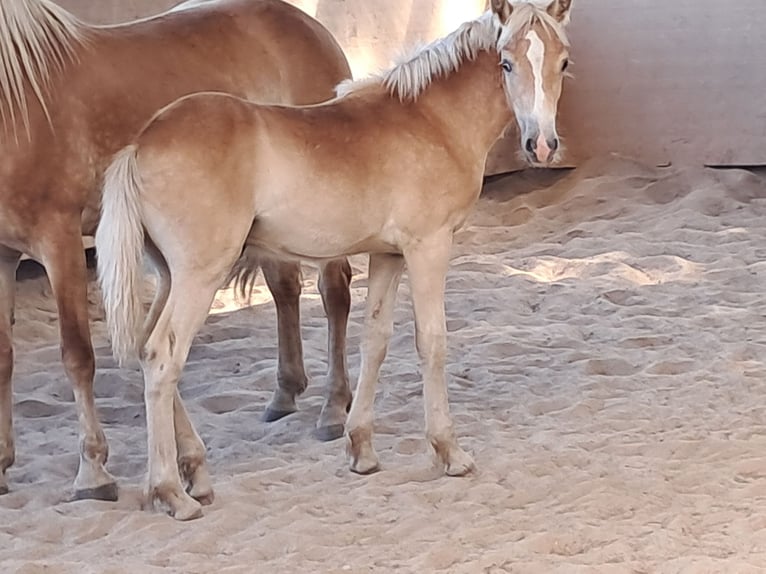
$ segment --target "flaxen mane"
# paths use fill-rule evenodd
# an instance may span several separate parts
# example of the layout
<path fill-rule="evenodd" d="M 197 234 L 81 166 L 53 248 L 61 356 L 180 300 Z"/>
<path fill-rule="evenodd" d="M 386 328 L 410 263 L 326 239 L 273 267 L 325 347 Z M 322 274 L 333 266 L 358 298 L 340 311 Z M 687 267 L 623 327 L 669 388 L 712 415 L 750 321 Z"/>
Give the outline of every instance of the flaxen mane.
<path fill-rule="evenodd" d="M 68 12 L 49 0 L 1 0 L 0 5 L 0 113 L 5 131 L 11 129 L 16 137 L 17 122 L 20 118 L 29 136 L 29 105 L 26 94 L 29 88 L 39 102 L 49 122 L 51 121 L 46 101 L 47 92 L 52 74 L 59 71 L 75 57 L 76 46 L 85 40 L 87 27 Z"/>
<path fill-rule="evenodd" d="M 493 49 L 498 50 L 509 42 L 511 38 L 522 33 L 535 23 L 540 22 L 547 31 L 556 35 L 564 43 L 569 45 L 563 26 L 544 9 L 532 4 L 515 5 L 510 20 L 504 25 L 489 11 L 477 19 L 463 24 L 458 29 L 447 36 L 422 47 L 395 65 L 392 69 L 379 75 L 356 81 L 348 81 L 338 85 L 337 92 L 340 97 L 372 85 L 384 85 L 392 95 L 402 100 L 415 100 L 434 80 L 448 75 L 458 70 L 463 62 L 475 59 L 479 52 Z"/>

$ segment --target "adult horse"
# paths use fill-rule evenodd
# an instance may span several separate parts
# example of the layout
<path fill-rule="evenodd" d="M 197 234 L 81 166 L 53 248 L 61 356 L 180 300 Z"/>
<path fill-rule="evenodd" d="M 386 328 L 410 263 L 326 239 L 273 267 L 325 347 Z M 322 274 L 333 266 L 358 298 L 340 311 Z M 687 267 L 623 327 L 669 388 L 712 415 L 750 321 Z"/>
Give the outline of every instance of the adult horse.
<path fill-rule="evenodd" d="M 16 267 L 22 251 L 41 261 L 47 270 L 59 312 L 62 358 L 73 387 L 80 428 L 80 466 L 74 484 L 76 498 L 116 499 L 118 489 L 105 467 L 109 449 L 95 410 L 93 390 L 94 357 L 88 325 L 86 267 L 80 236 L 94 234 L 98 219 L 103 172 L 115 152 L 127 145 L 157 110 L 183 95 L 204 90 L 224 91 L 258 101 L 309 104 L 332 98 L 337 84 L 351 75 L 342 51 L 326 29 L 298 9 L 279 0 L 191 0 L 160 16 L 118 26 L 90 27 L 48 0 L 2 0 L 0 7 L 0 113 L 3 123 L 0 165 L 0 494 L 8 490 L 4 472 L 14 461 L 11 378 L 13 363 L 11 332 Z M 306 386 L 299 329 L 299 265 L 265 262 L 264 274 L 278 306 L 279 330 L 278 388 L 266 414 L 272 420 L 295 410 L 295 398 Z M 323 264 L 320 285 L 330 325 L 330 383 L 319 424 L 324 439 L 340 435 L 350 397 L 344 355 L 350 269 L 343 260 Z M 186 432 L 184 408 L 179 398 L 175 404 L 178 432 Z"/>
<path fill-rule="evenodd" d="M 247 272 L 251 252 L 279 258 L 322 260 L 365 251 L 370 254 L 369 282 L 359 381 L 347 423 L 347 444 L 352 470 L 367 474 L 379 465 L 372 445 L 373 401 L 378 374 L 391 332 L 395 293 L 406 262 L 416 318 L 416 337 L 423 370 L 426 435 L 449 475 L 464 475 L 474 466 L 471 457 L 458 446 L 449 412 L 444 369 L 446 346 L 444 290 L 454 232 L 463 224 L 480 193 L 487 153 L 515 115 L 522 134 L 521 147 L 534 164 L 553 161 L 558 147 L 556 113 L 569 51 L 564 29 L 571 0 L 555 0 L 548 9 L 492 0 L 492 11 L 421 50 L 380 77 L 344 86 L 338 99 L 314 107 L 259 106 L 231 96 L 208 94 L 185 97 L 160 112 L 132 145 L 121 151 L 107 171 L 101 229 L 96 235 L 100 276 L 115 354 L 121 358 L 140 356 L 146 387 L 149 455 L 148 494 L 181 520 L 199 516 L 201 506 L 183 490 L 176 459 L 187 451 L 204 452 L 195 433 L 181 437 L 173 425 L 173 405 L 179 378 L 194 336 L 204 321 L 218 285 L 233 269 Z M 144 324 L 136 294 L 145 244 L 171 281 L 168 293 Z M 206 476 L 204 457 L 183 470 L 186 479 L 201 471 Z"/>

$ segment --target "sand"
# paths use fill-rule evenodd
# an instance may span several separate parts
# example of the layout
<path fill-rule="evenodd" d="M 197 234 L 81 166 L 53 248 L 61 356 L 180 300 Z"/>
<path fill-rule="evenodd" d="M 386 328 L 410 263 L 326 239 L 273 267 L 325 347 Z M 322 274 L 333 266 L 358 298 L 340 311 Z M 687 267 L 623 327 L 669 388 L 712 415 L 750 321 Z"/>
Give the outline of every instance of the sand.
<path fill-rule="evenodd" d="M 342 440 L 322 445 L 311 436 L 322 400 L 326 329 L 314 271 L 306 269 L 303 317 L 306 362 L 312 381 L 297 414 L 270 425 L 259 420 L 275 381 L 275 312 L 264 289 L 252 307 L 237 310 L 230 293 L 222 293 L 190 356 L 181 387 L 192 417 L 207 445 L 218 499 L 202 519 L 186 524 L 141 508 L 141 488 L 146 459 L 141 377 L 137 369 L 118 370 L 110 354 L 95 284 L 91 294 L 96 352 L 98 403 L 112 450 L 109 467 L 121 482 L 120 502 L 66 502 L 77 465 L 74 399 L 59 361 L 56 313 L 45 278 L 29 276 L 18 281 L 16 401 L 17 462 L 8 472 L 13 491 L 0 499 L 0 569 L 3 573 L 270 572 L 631 573 L 746 573 L 766 570 L 766 297 L 762 294 L 766 273 L 766 182 L 756 173 L 695 168 L 652 168 L 614 157 L 567 173 L 532 172 L 490 181 L 474 215 L 458 238 L 447 290 L 450 401 L 461 443 L 475 455 L 478 472 L 464 479 L 441 477 L 422 439 L 423 415 L 408 288 L 400 288 L 395 333 L 379 386 L 375 443 L 383 466 L 380 473 L 364 478 L 348 472 Z M 358 370 L 366 260 L 356 257 L 349 350 L 352 377 Z"/>

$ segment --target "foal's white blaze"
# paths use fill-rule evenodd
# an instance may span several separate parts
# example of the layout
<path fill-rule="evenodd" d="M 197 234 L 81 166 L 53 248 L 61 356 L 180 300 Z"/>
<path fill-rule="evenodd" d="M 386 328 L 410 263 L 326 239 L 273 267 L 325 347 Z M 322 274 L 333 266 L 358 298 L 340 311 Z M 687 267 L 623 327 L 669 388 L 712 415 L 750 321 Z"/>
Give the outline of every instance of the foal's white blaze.
<path fill-rule="evenodd" d="M 526 56 L 530 63 L 532 69 L 534 81 L 534 94 L 533 117 L 537 120 L 539 124 L 545 110 L 545 97 L 543 81 L 543 66 L 545 54 L 545 46 L 536 31 L 530 30 L 525 37 L 529 42 L 529 47 Z M 543 132 L 542 126 L 540 126 L 536 149 L 536 154 L 538 161 L 543 162 L 547 161 L 551 153 L 547 140 Z"/>

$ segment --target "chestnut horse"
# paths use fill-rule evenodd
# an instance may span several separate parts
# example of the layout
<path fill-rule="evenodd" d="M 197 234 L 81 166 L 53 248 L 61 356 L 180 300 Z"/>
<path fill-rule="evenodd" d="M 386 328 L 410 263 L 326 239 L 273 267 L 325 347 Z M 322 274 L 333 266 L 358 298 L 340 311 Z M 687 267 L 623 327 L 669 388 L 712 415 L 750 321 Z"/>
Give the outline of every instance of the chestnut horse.
<path fill-rule="evenodd" d="M 76 498 L 116 499 L 115 479 L 105 470 L 108 448 L 95 408 L 93 391 L 94 357 L 88 323 L 86 265 L 81 236 L 94 234 L 98 219 L 103 173 L 116 151 L 128 144 L 157 110 L 181 96 L 205 90 L 223 91 L 256 101 L 309 104 L 333 98 L 336 84 L 350 77 L 350 69 L 338 44 L 325 28 L 297 8 L 279 0 L 191 0 L 160 16 L 117 26 L 98 27 L 87 25 L 48 0 L 1 0 L 0 5 L 0 104 L 2 152 L 0 159 L 0 494 L 9 491 L 4 472 L 14 461 L 11 376 L 14 361 L 11 336 L 16 266 L 23 251 L 40 261 L 47 270 L 59 312 L 62 355 L 66 372 L 73 385 L 80 428 L 80 466 L 74 485 Z M 265 277 L 277 303 L 279 347 L 278 388 L 267 411 L 267 419 L 275 419 L 295 410 L 295 398 L 306 387 L 299 328 L 300 266 L 294 263 L 264 262 Z M 344 354 L 349 295 L 350 266 L 342 259 L 323 265 L 320 286 L 330 325 L 330 382 L 319 424 L 322 438 L 341 437 L 350 396 Z M 177 398 L 176 415 L 182 433 L 186 412 Z"/>
<path fill-rule="evenodd" d="M 458 444 L 449 412 L 445 374 L 446 333 L 444 291 L 453 235 L 464 223 L 479 196 L 488 152 L 515 116 L 522 134 L 522 147 L 532 163 L 546 164 L 557 159 L 556 113 L 569 53 L 565 29 L 571 0 L 555 0 L 547 10 L 527 4 L 513 6 L 505 0 L 492 0 L 492 10 L 422 50 L 381 76 L 341 86 L 338 99 L 310 107 L 258 105 L 224 94 L 200 94 L 183 98 L 162 110 L 107 170 L 101 226 L 96 236 L 101 281 L 114 352 L 121 359 L 139 356 L 146 384 L 148 439 L 148 495 L 180 520 L 200 516 L 198 500 L 211 494 L 202 447 L 192 428 L 180 434 L 173 408 L 178 382 L 194 337 L 204 322 L 217 288 L 232 270 L 247 273 L 252 253 L 289 260 L 324 260 L 357 253 L 370 253 L 369 282 L 359 381 L 347 421 L 347 447 L 353 472 L 369 473 L 379 466 L 372 444 L 374 390 L 390 337 L 395 294 L 406 263 L 416 319 L 416 338 L 423 371 L 426 435 L 448 475 L 463 475 L 473 468 L 473 460 Z M 169 291 L 144 322 L 137 294 L 144 248 L 170 278 Z M 192 483 L 189 497 L 180 478 Z M 179 476 L 178 458 L 186 463 Z M 197 473 L 202 477 L 204 488 L 198 488 Z"/>

